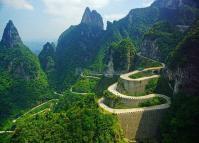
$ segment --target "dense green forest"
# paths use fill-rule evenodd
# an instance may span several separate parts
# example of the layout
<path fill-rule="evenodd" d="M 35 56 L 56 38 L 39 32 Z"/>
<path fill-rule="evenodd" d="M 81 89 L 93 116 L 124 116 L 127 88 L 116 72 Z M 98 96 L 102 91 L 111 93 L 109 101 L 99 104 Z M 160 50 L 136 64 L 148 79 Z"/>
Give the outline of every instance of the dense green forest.
<path fill-rule="evenodd" d="M 37 143 L 44 142 L 70 142 L 68 143 L 76 142 L 80 142 L 84 143 L 93 142 L 97 143 L 106 142 L 114 142 L 120 143 L 124 142 L 122 132 L 116 118 L 112 115 L 102 113 L 99 109 L 95 101 L 94 95 L 90 95 L 84 96 L 80 95 L 76 95 L 69 93 L 65 93 L 63 98 L 61 98 L 56 106 L 50 112 L 38 115 L 22 120 L 16 124 L 16 131 L 11 140 L 11 142 L 19 142 L 17 143 L 26 142 L 33 142 Z"/>

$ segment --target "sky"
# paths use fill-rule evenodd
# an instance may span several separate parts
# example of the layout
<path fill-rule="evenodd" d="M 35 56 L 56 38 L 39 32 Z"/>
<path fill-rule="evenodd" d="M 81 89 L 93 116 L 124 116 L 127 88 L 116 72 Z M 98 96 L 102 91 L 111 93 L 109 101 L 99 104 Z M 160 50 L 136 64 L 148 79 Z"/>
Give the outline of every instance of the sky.
<path fill-rule="evenodd" d="M 43 40 L 50 41 L 58 39 L 59 35 L 64 31 L 70 26 L 79 24 L 81 20 L 83 14 L 86 7 L 88 7 L 92 10 L 94 9 L 98 11 L 102 15 L 104 22 L 109 21 L 118 20 L 126 16 L 131 9 L 145 7 L 149 6 L 154 0 L 0 0 L 0 37 L 2 37 L 4 27 L 10 18 L 17 28 L 21 37 L 23 41 L 36 41 Z"/>

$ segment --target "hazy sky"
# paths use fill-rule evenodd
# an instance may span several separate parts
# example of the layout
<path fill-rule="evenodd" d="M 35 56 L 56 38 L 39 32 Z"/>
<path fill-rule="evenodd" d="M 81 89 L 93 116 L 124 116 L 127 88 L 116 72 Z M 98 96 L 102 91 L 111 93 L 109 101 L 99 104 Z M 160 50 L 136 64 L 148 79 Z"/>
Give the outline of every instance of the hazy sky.
<path fill-rule="evenodd" d="M 86 7 L 89 6 L 91 10 L 96 9 L 102 16 L 105 22 L 108 20 L 110 21 L 117 20 L 123 17 L 128 14 L 131 9 L 149 6 L 154 0 L 0 0 L 0 37 L 2 36 L 3 30 L 5 26 L 9 19 L 13 20 L 13 21 L 19 32 L 21 37 L 24 41 L 49 40 L 54 40 L 58 39 L 59 35 L 71 25 L 75 25 L 80 23 L 83 13 Z"/>

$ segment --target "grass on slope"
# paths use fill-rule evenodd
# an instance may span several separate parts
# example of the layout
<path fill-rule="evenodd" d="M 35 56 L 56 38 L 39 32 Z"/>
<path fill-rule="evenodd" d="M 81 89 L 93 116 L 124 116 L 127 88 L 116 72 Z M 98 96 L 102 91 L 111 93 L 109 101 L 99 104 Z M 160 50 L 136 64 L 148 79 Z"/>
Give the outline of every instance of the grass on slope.
<path fill-rule="evenodd" d="M 150 99 L 139 104 L 138 107 L 147 107 L 159 105 L 164 104 L 167 102 L 166 99 L 165 99 L 161 97 L 155 97 L 151 99 Z"/>
<path fill-rule="evenodd" d="M 133 74 L 130 76 L 129 77 L 133 79 L 137 79 L 145 77 L 148 77 L 153 75 L 155 74 L 151 71 L 143 71 L 135 74 Z"/>

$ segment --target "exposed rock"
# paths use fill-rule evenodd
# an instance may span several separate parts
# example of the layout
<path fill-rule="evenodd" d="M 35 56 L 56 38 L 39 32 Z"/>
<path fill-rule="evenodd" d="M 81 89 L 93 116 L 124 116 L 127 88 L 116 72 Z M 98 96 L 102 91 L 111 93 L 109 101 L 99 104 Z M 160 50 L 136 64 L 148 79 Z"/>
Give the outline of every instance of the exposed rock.
<path fill-rule="evenodd" d="M 159 48 L 157 44 L 157 40 L 155 39 L 153 40 L 149 38 L 145 38 L 143 41 L 143 43 L 141 45 L 141 54 L 145 56 L 156 60 L 160 60 L 161 56 L 160 58 L 160 52 Z"/>
<path fill-rule="evenodd" d="M 104 28 L 103 20 L 100 14 L 95 10 L 92 11 L 87 7 L 82 18 L 82 19 L 81 23 L 94 26 L 99 28 L 102 29 Z"/>
<path fill-rule="evenodd" d="M 20 44 L 22 44 L 22 41 L 20 37 L 16 28 L 11 20 L 9 20 L 9 22 L 7 24 L 5 29 L 4 30 L 3 36 L 1 41 L 2 43 L 3 44 L 8 47 L 11 48 L 12 48 L 17 45 Z"/>
<path fill-rule="evenodd" d="M 171 79 L 169 80 L 174 82 L 174 93 L 178 93 L 180 92 L 185 93 L 188 95 L 198 95 L 199 87 L 199 56 L 198 58 L 199 50 L 198 46 L 199 44 L 199 21 L 198 21 L 195 26 L 191 28 L 191 29 L 185 37 L 180 43 L 177 48 L 172 55 L 169 61 L 167 72 L 168 78 Z"/>

